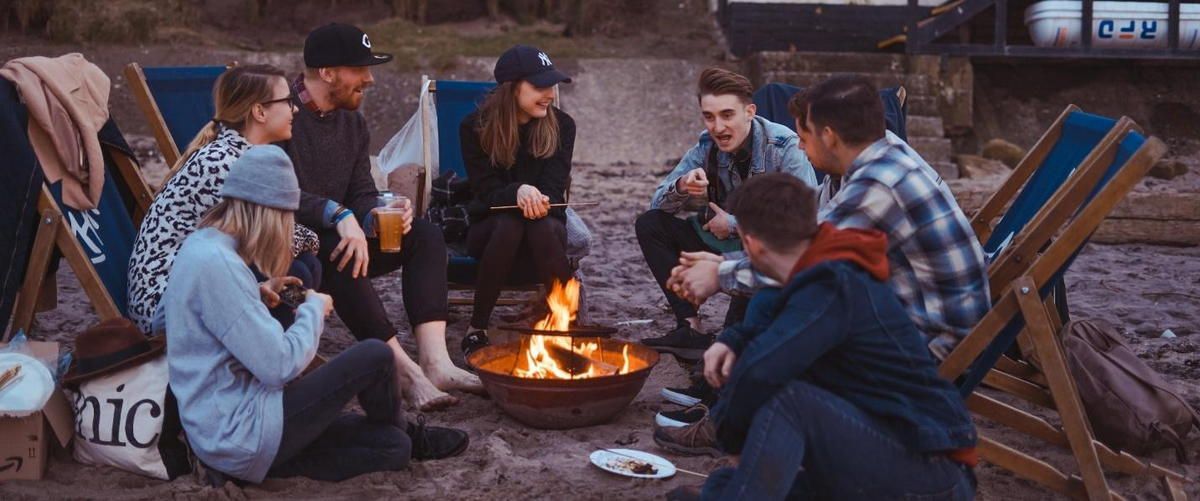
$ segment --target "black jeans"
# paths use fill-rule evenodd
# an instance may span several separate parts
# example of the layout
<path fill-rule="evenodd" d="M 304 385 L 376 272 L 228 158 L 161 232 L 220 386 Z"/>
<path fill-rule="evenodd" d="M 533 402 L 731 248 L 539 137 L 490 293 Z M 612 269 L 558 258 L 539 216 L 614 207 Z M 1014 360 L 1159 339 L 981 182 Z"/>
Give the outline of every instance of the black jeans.
<path fill-rule="evenodd" d="M 402 251 L 398 253 L 382 253 L 377 239 L 368 239 L 369 258 L 368 277 L 353 278 L 350 264 L 338 272 L 336 262 L 330 262 L 329 257 L 341 239 L 335 230 L 331 229 L 319 233 L 321 248 L 318 255 L 324 268 L 322 290 L 333 297 L 335 311 L 358 340 L 371 339 L 390 340 L 397 332 L 369 278 L 389 273 L 402 267 L 402 299 L 412 327 L 432 321 L 445 321 L 448 317 L 447 294 L 447 253 L 441 230 L 426 220 L 414 219 L 412 229 L 402 238 Z"/>
<path fill-rule="evenodd" d="M 394 364 L 391 349 L 382 341 L 370 339 L 355 344 L 311 373 L 292 382 L 283 391 L 283 431 L 278 451 L 268 473 L 269 477 L 302 476 L 324 481 L 340 481 L 369 472 L 398 470 L 406 467 L 411 457 L 411 441 L 395 398 L 393 370 Z M 342 414 L 343 407 L 355 396 L 366 414 Z"/>
<path fill-rule="evenodd" d="M 564 222 L 550 215 L 537 220 L 530 220 L 515 212 L 506 212 L 490 216 L 471 225 L 467 238 L 467 249 L 469 254 L 479 260 L 471 327 L 486 330 L 502 285 L 506 282 L 519 281 L 529 282 L 531 277 L 548 287 L 556 280 L 564 282 L 572 277 L 571 267 L 566 255 L 566 231 Z"/>
<path fill-rule="evenodd" d="M 679 264 L 680 253 L 702 251 L 720 253 L 703 242 L 690 222 L 677 218 L 672 214 L 654 208 L 638 217 L 635 224 L 635 231 L 644 257 L 652 273 L 667 299 L 679 323 L 688 318 L 697 316 L 697 310 L 695 306 L 676 295 L 665 286 L 672 269 Z M 741 321 L 750 299 L 732 295 L 729 308 L 723 325 L 728 326 Z"/>

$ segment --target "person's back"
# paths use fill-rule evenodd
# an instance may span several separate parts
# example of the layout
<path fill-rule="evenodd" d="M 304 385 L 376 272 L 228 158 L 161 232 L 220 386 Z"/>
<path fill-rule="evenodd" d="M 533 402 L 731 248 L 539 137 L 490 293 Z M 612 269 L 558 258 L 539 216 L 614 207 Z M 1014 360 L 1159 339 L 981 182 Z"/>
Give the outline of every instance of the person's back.
<path fill-rule="evenodd" d="M 770 174 L 748 181 L 731 206 L 742 225 L 741 240 L 754 267 L 784 286 L 756 293 L 744 322 L 725 330 L 704 356 L 706 381 L 722 390 L 710 416 L 680 431 L 656 428 L 655 442 L 668 447 L 708 433 L 724 452 L 741 456 L 737 467 L 715 471 L 704 485 L 703 498 L 781 499 L 785 497 L 852 499 L 892 499 L 939 493 L 945 499 L 969 499 L 973 490 L 969 468 L 975 464 L 975 429 L 962 398 L 949 382 L 940 378 L 922 336 L 888 284 L 887 235 L 875 229 L 840 229 L 830 223 L 817 224 L 815 191 L 787 175 Z"/>
<path fill-rule="evenodd" d="M 317 338 L 323 326 L 318 303 L 306 301 L 303 312 L 286 332 L 265 313 L 265 307 L 257 300 L 258 286 L 253 274 L 237 253 L 233 238 L 213 228 L 204 228 L 187 237 L 179 252 L 162 303 L 169 348 L 168 361 L 173 391 L 178 399 L 183 426 L 190 431 L 189 441 L 204 461 L 222 472 L 253 481 L 261 481 L 274 457 L 282 430 L 283 383 L 295 377 L 316 353 Z M 276 356 L 263 357 L 252 373 L 238 357 L 274 338 L 280 339 L 275 347 Z M 251 315 L 248 310 L 262 310 L 261 315 Z"/>
<path fill-rule="evenodd" d="M 923 337 L 886 281 L 888 265 L 883 251 L 886 240 L 878 233 L 859 230 L 838 230 L 823 224 L 804 259 L 811 261 L 826 259 L 801 270 L 780 289 L 765 289 L 756 294 L 747 312 L 746 322 L 721 334 L 717 342 L 740 343 L 744 348 L 727 386 L 713 410 L 718 436 L 726 450 L 741 450 L 740 434 L 748 429 L 755 413 L 779 387 L 793 380 L 805 380 L 836 395 L 890 424 L 895 432 L 918 451 L 952 450 L 974 440 L 974 429 L 955 387 L 937 375 L 936 363 L 927 351 Z M 875 239 L 877 249 L 868 248 Z"/>

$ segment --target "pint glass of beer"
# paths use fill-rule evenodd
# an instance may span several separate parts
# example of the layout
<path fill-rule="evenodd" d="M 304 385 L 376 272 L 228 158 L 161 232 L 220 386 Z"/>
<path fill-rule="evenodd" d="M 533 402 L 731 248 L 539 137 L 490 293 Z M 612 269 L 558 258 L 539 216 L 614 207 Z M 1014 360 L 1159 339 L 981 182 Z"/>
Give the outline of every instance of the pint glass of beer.
<path fill-rule="evenodd" d="M 402 248 L 402 239 L 404 232 L 403 209 L 387 206 L 399 198 L 389 192 L 380 193 L 379 199 L 382 205 L 375 210 L 380 248 L 381 252 L 388 253 L 399 253 Z"/>

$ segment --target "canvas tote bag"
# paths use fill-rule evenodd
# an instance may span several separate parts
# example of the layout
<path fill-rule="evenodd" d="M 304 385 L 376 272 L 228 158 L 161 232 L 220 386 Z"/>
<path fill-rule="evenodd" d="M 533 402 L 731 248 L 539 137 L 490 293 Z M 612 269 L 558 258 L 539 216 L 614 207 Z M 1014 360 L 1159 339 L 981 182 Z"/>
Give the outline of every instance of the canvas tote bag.
<path fill-rule="evenodd" d="M 182 429 L 175 400 L 168 387 L 168 372 L 166 356 L 159 356 L 144 363 L 82 382 L 72 396 L 76 417 L 75 460 L 85 464 L 111 466 L 157 479 L 170 480 L 190 471 L 186 442 L 182 438 Z"/>

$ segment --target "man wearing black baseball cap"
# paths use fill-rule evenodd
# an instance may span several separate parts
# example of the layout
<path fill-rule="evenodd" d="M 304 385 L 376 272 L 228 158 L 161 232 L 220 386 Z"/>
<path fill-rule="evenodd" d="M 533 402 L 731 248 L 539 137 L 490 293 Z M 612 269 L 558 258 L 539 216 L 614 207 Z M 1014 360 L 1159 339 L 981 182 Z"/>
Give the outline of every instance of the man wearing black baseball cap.
<path fill-rule="evenodd" d="M 382 253 L 375 235 L 375 213 L 379 198 L 370 169 L 369 153 L 370 137 L 364 116 L 359 111 L 365 89 L 375 83 L 369 67 L 391 61 L 392 55 L 373 52 L 370 37 L 359 28 L 332 22 L 310 32 L 304 46 L 305 71 L 292 84 L 293 99 L 301 110 L 294 115 L 292 139 L 282 145 L 291 157 L 303 195 L 295 220 L 317 231 L 321 241 L 320 258 L 327 261 L 322 278 L 323 290 L 333 297 L 336 312 L 357 339 L 383 339 L 395 354 L 398 395 L 420 410 L 429 410 L 458 403 L 446 390 L 483 390 L 477 377 L 453 365 L 445 346 L 445 327 L 448 316 L 446 264 L 447 254 L 441 231 L 429 221 L 414 219 L 412 203 L 402 197 L 390 206 L 402 208 L 405 230 L 400 253 Z M 398 343 L 396 331 L 370 279 L 402 268 L 403 303 L 417 340 L 420 364 L 413 361 Z"/>

